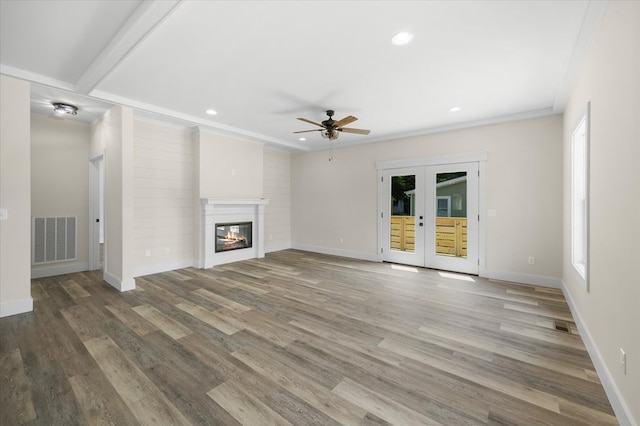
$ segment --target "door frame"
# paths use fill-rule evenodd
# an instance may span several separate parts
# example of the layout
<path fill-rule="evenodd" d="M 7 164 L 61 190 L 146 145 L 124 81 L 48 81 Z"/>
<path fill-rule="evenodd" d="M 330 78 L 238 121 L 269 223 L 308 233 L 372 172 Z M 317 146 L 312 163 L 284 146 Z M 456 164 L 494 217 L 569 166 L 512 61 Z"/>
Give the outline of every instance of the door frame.
<path fill-rule="evenodd" d="M 107 243 L 106 234 L 106 220 L 105 215 L 106 209 L 105 204 L 106 200 L 105 193 L 105 169 L 106 159 L 104 150 L 94 154 L 89 157 L 89 254 L 88 270 L 95 270 L 100 269 L 100 263 L 99 259 L 100 255 L 100 226 L 96 226 L 96 218 L 102 217 L 102 226 L 105 231 L 103 235 L 104 241 L 104 259 L 103 270 L 106 270 L 106 247 Z M 101 181 L 104 189 L 100 190 Z M 102 204 L 102 213 L 100 210 Z"/>
<path fill-rule="evenodd" d="M 385 218 L 382 217 L 384 212 L 386 195 L 384 191 L 386 187 L 382 183 L 385 171 L 392 169 L 444 165 L 449 165 L 461 163 L 477 162 L 479 174 L 478 181 L 478 211 L 479 215 L 478 234 L 478 274 L 482 276 L 486 268 L 485 245 L 486 247 L 486 231 L 485 227 L 486 219 L 485 188 L 485 168 L 488 157 L 488 153 L 484 151 L 479 152 L 474 152 L 433 156 L 427 157 L 392 160 L 384 160 L 376 161 L 378 192 L 378 210 L 377 214 L 378 220 L 378 237 L 377 260 L 382 262 L 383 256 L 382 251 L 385 244 L 384 237 L 384 222 Z"/>

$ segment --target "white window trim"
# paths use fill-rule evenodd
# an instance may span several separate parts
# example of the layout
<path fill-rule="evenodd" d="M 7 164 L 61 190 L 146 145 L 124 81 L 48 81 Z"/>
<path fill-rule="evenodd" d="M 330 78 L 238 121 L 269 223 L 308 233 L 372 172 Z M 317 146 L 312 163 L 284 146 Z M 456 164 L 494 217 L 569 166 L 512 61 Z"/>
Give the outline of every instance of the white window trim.
<path fill-rule="evenodd" d="M 590 103 L 588 103 L 585 112 L 575 127 L 571 137 L 571 215 L 570 219 L 571 227 L 571 264 L 578 273 L 580 279 L 583 283 L 586 291 L 590 292 L 589 281 L 589 191 L 589 166 L 590 118 Z M 576 164 L 576 160 L 581 160 L 581 164 Z M 578 243 L 582 247 L 577 247 Z"/>

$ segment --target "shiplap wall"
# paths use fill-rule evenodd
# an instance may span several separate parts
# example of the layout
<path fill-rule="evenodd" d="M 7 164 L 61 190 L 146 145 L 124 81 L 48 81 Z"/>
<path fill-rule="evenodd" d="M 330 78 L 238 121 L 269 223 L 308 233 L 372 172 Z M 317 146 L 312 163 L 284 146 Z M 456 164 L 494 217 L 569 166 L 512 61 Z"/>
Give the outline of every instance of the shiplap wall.
<path fill-rule="evenodd" d="M 263 189 L 264 197 L 270 200 L 265 211 L 265 251 L 268 252 L 291 248 L 291 153 L 268 148 L 264 148 L 264 169 Z"/>
<path fill-rule="evenodd" d="M 135 260 L 134 277 L 193 265 L 193 187 L 194 178 L 193 174 L 194 158 L 193 142 L 189 130 L 164 126 L 153 123 L 136 121 L 134 125 L 134 177 L 135 181 L 134 198 L 134 256 Z"/>

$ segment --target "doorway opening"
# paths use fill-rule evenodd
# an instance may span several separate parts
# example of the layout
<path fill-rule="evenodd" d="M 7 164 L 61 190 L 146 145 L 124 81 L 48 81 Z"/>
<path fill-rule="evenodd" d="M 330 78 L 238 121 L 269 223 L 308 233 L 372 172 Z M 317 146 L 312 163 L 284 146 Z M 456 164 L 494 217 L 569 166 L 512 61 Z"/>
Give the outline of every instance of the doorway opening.
<path fill-rule="evenodd" d="M 100 153 L 90 158 L 89 163 L 89 266 L 89 270 L 104 270 L 106 262 L 105 253 L 106 240 L 105 235 L 105 220 L 104 216 L 105 206 L 105 158 L 104 153 Z"/>

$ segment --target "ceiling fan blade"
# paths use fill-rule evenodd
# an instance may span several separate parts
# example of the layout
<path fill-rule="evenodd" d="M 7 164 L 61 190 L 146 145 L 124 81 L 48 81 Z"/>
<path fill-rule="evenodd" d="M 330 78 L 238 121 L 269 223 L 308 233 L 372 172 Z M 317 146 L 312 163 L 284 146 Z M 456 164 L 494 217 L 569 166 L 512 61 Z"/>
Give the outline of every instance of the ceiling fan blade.
<path fill-rule="evenodd" d="M 368 135 L 370 132 L 370 130 L 363 129 L 349 128 L 338 128 L 339 131 L 346 133 L 352 133 L 357 134 Z"/>
<path fill-rule="evenodd" d="M 309 120 L 305 118 L 296 118 L 299 120 L 315 125 L 321 127 L 325 127 L 322 124 Z"/>
<path fill-rule="evenodd" d="M 353 116 L 350 115 L 334 123 L 335 126 L 337 127 L 341 127 L 348 124 L 353 122 L 357 120 L 357 118 Z"/>
<path fill-rule="evenodd" d="M 295 133 L 301 133 L 310 132 L 321 131 L 324 129 L 315 129 L 311 130 L 299 131 L 292 132 Z"/>

